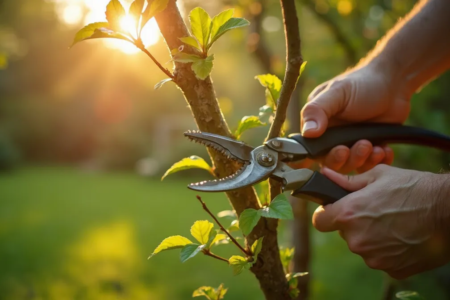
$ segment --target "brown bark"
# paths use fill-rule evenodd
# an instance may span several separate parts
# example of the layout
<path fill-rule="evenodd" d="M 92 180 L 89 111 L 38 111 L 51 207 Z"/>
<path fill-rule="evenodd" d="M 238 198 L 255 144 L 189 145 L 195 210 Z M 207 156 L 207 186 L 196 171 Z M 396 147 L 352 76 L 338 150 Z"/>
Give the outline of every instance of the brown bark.
<path fill-rule="evenodd" d="M 200 130 L 231 137 L 231 133 L 219 107 L 210 77 L 203 81 L 196 78 L 190 68 L 190 64 L 175 63 L 174 81 L 182 91 L 189 105 Z M 266 298 L 270 300 L 279 300 L 290 299 L 288 292 L 288 286 L 279 256 L 279 249 L 277 239 L 277 219 L 262 219 L 250 235 L 246 237 L 247 244 L 252 244 L 259 236 L 264 236 L 263 248 L 252 271 L 260 282 L 261 288 Z M 176 5 L 176 0 L 170 0 L 167 8 L 155 18 L 170 50 L 178 47 L 183 43 L 177 38 L 188 36 L 189 33 Z M 253 188 L 249 187 L 238 191 L 228 192 L 227 196 L 238 215 L 246 208 L 261 208 L 258 201 Z M 237 171 L 237 165 L 213 150 L 209 152 L 215 168 L 215 172 L 218 177 L 225 177 Z M 189 46 L 185 52 L 194 52 Z"/>

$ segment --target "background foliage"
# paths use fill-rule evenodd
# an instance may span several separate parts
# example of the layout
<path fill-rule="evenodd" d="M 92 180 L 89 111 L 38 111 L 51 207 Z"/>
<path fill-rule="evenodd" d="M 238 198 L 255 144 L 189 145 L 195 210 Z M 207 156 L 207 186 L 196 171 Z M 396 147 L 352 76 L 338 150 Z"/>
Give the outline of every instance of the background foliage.
<path fill-rule="evenodd" d="M 0 177 L 0 293 L 8 299 L 99 299 L 99 295 L 116 299 L 189 299 L 194 289 L 202 285 L 218 286 L 224 281 L 229 299 L 260 299 L 258 288 L 250 273 L 236 279 L 217 262 L 198 258 L 204 265 L 197 268 L 191 260 L 182 266 L 168 253 L 161 254 L 159 259 L 147 262 L 146 258 L 164 237 L 179 233 L 195 219 L 205 219 L 204 213 L 195 204 L 194 194 L 184 188 L 197 172 L 180 173 L 160 184 L 159 179 L 167 168 L 183 157 L 204 153 L 202 148 L 182 138 L 182 131 L 195 128 L 192 118 L 180 93 L 169 83 L 155 91 L 153 87 L 164 75 L 142 54 L 129 54 L 96 40 L 67 50 L 77 29 L 86 23 L 83 16 L 89 14 L 92 1 L 72 0 L 0 0 L 0 169 L 5 171 Z M 298 0 L 304 59 L 309 62 L 303 77 L 301 102 L 316 85 L 342 72 L 364 55 L 389 28 L 414 5 L 415 1 L 395 0 Z M 283 71 L 284 43 L 278 1 L 229 0 L 225 1 L 179 1 L 186 13 L 199 4 L 212 16 L 229 7 L 235 7 L 235 17 L 255 18 L 263 7 L 262 32 L 232 31 L 213 46 L 215 57 L 212 74 L 220 102 L 231 128 L 236 130 L 243 115 L 255 115 L 265 102 L 264 90 L 254 76 L 265 73 L 254 52 L 254 44 L 263 39 L 272 52 L 271 67 L 276 74 Z M 313 233 L 312 299 L 379 299 L 382 291 L 383 277 L 381 273 L 367 269 L 359 258 L 350 254 L 338 235 Z M 413 97 L 413 109 L 408 123 L 450 134 L 448 100 L 450 93 L 450 74 L 444 74 Z M 396 166 L 437 172 L 448 169 L 450 155 L 429 149 L 396 146 Z M 417 290 L 428 299 L 447 299 L 444 286 L 448 286 L 448 271 L 444 269 L 418 276 L 398 286 Z M 264 138 L 267 126 L 244 132 L 241 139 L 253 145 Z M 170 61 L 164 43 L 160 39 L 148 48 L 163 63 Z M 214 212 L 227 208 L 223 195 L 209 195 L 204 199 Z M 169 224 L 163 216 L 176 213 L 178 222 Z M 81 17 L 75 20 L 75 6 L 81 7 Z M 146 179 L 135 175 L 136 172 L 157 177 Z M 173 280 L 175 274 L 183 278 L 179 283 Z M 282 243 L 288 246 L 287 232 Z"/>

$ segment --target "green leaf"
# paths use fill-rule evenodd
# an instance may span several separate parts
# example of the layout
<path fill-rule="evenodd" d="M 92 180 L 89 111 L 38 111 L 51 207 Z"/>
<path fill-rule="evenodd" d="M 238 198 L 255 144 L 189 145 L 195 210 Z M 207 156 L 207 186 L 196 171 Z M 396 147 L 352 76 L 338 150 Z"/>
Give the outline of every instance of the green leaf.
<path fill-rule="evenodd" d="M 299 78 L 301 77 L 303 72 L 304 72 L 307 62 L 308 61 L 304 61 L 301 66 L 300 69 L 299 74 Z"/>
<path fill-rule="evenodd" d="M 264 180 L 257 184 L 255 187 L 256 190 L 261 204 L 265 205 L 269 203 L 270 201 L 269 181 L 270 180 Z"/>
<path fill-rule="evenodd" d="M 124 30 L 121 26 L 121 22 L 122 18 L 126 16 L 126 13 L 124 8 L 119 0 L 111 0 L 107 6 L 106 9 L 106 18 L 109 24 L 109 28 L 110 28 L 115 31 L 119 32 L 123 32 Z"/>
<path fill-rule="evenodd" d="M 210 36 L 213 41 L 218 32 L 220 28 L 221 27 L 229 20 L 230 20 L 234 13 L 234 9 L 229 9 L 222 12 L 217 15 L 212 19 Z M 212 45 L 212 43 L 208 45 L 209 49 Z"/>
<path fill-rule="evenodd" d="M 214 227 L 213 223 L 210 222 L 206 220 L 202 220 L 204 221 L 196 221 L 192 227 L 191 228 L 191 235 L 202 245 L 207 243 L 209 239 L 210 232 L 213 228 Z"/>
<path fill-rule="evenodd" d="M 216 230 L 211 230 L 209 234 L 208 241 L 205 243 L 206 249 L 210 249 L 210 248 L 213 244 L 214 241 L 218 234 Z"/>
<path fill-rule="evenodd" d="M 153 257 L 153 256 L 162 251 L 175 249 L 184 247 L 185 246 L 192 243 L 190 240 L 182 236 L 172 236 L 163 240 L 153 252 L 149 258 Z"/>
<path fill-rule="evenodd" d="M 125 40 L 130 41 L 127 37 L 119 33 L 115 33 L 113 30 L 108 29 L 109 23 L 105 22 L 99 22 L 95 23 L 92 23 L 86 26 L 77 32 L 75 36 L 74 40 L 71 46 L 72 48 L 76 44 L 82 41 L 90 39 L 105 38 L 113 38 Z"/>
<path fill-rule="evenodd" d="M 224 34 L 229 31 L 233 29 L 244 27 L 249 25 L 251 23 L 247 20 L 242 18 L 231 18 L 220 27 L 215 35 L 210 41 L 208 45 L 208 50 L 214 43 L 214 42 Z"/>
<path fill-rule="evenodd" d="M 288 282 L 290 289 L 294 289 L 297 288 L 298 284 L 298 282 L 297 278 L 291 277 L 288 281 Z"/>
<path fill-rule="evenodd" d="M 280 249 L 280 257 L 282 264 L 285 269 L 288 269 L 290 263 L 294 256 L 294 248 L 286 248 L 284 249 Z"/>
<path fill-rule="evenodd" d="M 141 31 L 142 30 L 151 18 L 158 14 L 159 13 L 165 10 L 169 2 L 169 0 L 147 0 L 147 6 L 145 10 L 142 15 L 141 27 Z"/>
<path fill-rule="evenodd" d="M 239 226 L 241 229 L 244 235 L 248 235 L 253 229 L 257 224 L 261 217 L 261 210 L 249 209 L 245 209 L 241 214 L 239 220 Z"/>
<path fill-rule="evenodd" d="M 246 258 L 241 256 L 239 256 L 235 255 L 237 256 L 232 256 L 229 260 L 230 267 L 232 268 L 234 276 L 235 275 L 241 274 L 244 269 L 249 269 L 252 265 L 252 263 L 248 262 Z"/>
<path fill-rule="evenodd" d="M 270 117 L 273 113 L 274 111 L 272 107 L 268 105 L 265 105 L 259 108 L 259 118 L 266 118 Z"/>
<path fill-rule="evenodd" d="M 169 175 L 180 171 L 194 168 L 198 168 L 206 170 L 212 174 L 213 174 L 212 168 L 201 158 L 197 156 L 192 156 L 188 158 L 185 158 L 171 166 L 165 173 L 162 177 L 161 181 L 162 180 Z"/>
<path fill-rule="evenodd" d="M 293 288 L 295 289 L 291 289 L 289 290 L 289 294 L 292 299 L 296 299 L 299 295 L 300 294 L 300 290 L 297 288 Z"/>
<path fill-rule="evenodd" d="M 133 19 L 137 21 L 139 20 L 142 13 L 145 1 L 146 0 L 135 0 L 131 5 L 129 10 L 129 14 Z"/>
<path fill-rule="evenodd" d="M 197 55 L 190 54 L 182 52 L 178 52 L 178 53 L 174 55 L 174 61 L 184 63 L 192 63 L 202 59 Z"/>
<path fill-rule="evenodd" d="M 221 284 L 217 289 L 211 288 L 213 287 L 205 286 L 201 287 L 194 291 L 193 295 L 191 296 L 195 297 L 204 296 L 208 299 L 211 300 L 222 300 L 228 289 L 224 289 L 223 284 Z"/>
<path fill-rule="evenodd" d="M 160 88 L 166 83 L 174 80 L 171 78 L 167 78 L 165 79 L 164 79 L 157 83 L 154 87 L 155 91 L 156 90 Z"/>
<path fill-rule="evenodd" d="M 234 133 L 236 137 L 236 139 L 239 139 L 243 132 L 244 132 L 249 129 L 264 126 L 268 124 L 262 122 L 257 116 L 244 116 L 240 122 L 239 121 L 238 127 Z"/>
<path fill-rule="evenodd" d="M 265 237 L 262 237 L 260 238 L 254 242 L 252 246 L 251 245 L 251 250 L 253 254 L 254 260 L 255 263 L 256 261 L 258 256 L 261 251 L 262 247 L 263 239 Z"/>
<path fill-rule="evenodd" d="M 180 259 L 182 263 L 195 256 L 206 247 L 206 245 L 190 244 L 185 246 L 184 246 L 180 254 Z"/>
<path fill-rule="evenodd" d="M 194 62 L 191 67 L 194 72 L 195 73 L 197 78 L 203 80 L 207 78 L 211 72 L 213 65 L 214 55 L 211 55 L 204 59 L 200 59 Z"/>
<path fill-rule="evenodd" d="M 259 81 L 262 86 L 266 88 L 266 104 L 271 107 L 273 111 L 276 110 L 276 105 L 278 98 L 279 98 L 282 85 L 282 81 L 276 76 L 271 74 L 262 74 L 264 75 L 259 75 L 255 77 Z"/>
<path fill-rule="evenodd" d="M 217 299 L 217 295 L 215 290 L 214 289 L 214 288 L 207 286 L 203 286 L 194 291 L 193 295 L 191 296 L 195 297 L 204 296 L 209 300 L 215 300 Z"/>
<path fill-rule="evenodd" d="M 416 292 L 414 291 L 402 291 L 395 294 L 398 299 L 405 300 L 420 300 L 425 299 Z"/>
<path fill-rule="evenodd" d="M 279 194 L 278 196 L 273 199 L 269 206 L 262 209 L 261 215 L 264 217 L 269 218 L 292 220 L 294 217 L 292 207 L 289 201 L 285 195 L 283 194 Z"/>
<path fill-rule="evenodd" d="M 192 10 L 189 15 L 191 30 L 192 34 L 196 37 L 199 42 L 201 46 L 207 46 L 210 34 L 211 24 L 211 19 L 207 12 L 201 7 L 197 7 Z"/>
<path fill-rule="evenodd" d="M 237 220 L 233 220 L 227 230 L 230 232 L 237 231 L 239 231 L 239 221 Z"/>
<path fill-rule="evenodd" d="M 203 51 L 202 50 L 197 40 L 193 37 L 189 36 L 190 37 L 185 37 L 179 38 L 182 42 L 195 48 L 199 50 L 199 51 Z"/>
<path fill-rule="evenodd" d="M 223 234 L 217 234 L 212 242 L 211 241 L 210 247 L 214 246 L 215 244 L 219 242 L 227 239 L 227 235 Z"/>
<path fill-rule="evenodd" d="M 309 274 L 308 272 L 299 272 L 295 273 L 290 273 L 286 274 L 286 278 L 295 278 L 305 276 Z"/>

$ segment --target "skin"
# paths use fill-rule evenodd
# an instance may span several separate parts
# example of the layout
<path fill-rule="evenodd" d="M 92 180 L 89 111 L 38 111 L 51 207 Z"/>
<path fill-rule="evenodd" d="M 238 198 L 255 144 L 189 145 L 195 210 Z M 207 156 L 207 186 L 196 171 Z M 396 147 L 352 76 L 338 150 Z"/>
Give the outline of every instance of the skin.
<path fill-rule="evenodd" d="M 450 207 L 449 175 L 436 174 L 399 169 L 387 166 L 393 162 L 393 151 L 385 145 L 373 145 L 367 140 L 358 141 L 351 149 L 344 146 L 337 146 L 325 157 L 320 160 L 325 175 L 352 193 L 334 204 L 318 208 L 313 217 L 313 224 L 320 231 L 333 231 L 338 230 L 347 243 L 350 250 L 361 256 L 369 267 L 382 270 L 395 278 L 401 279 L 446 264 L 450 259 Z M 427 83 L 450 67 L 450 38 L 447 38 L 450 31 L 450 0 L 429 0 L 422 1 L 381 40 L 373 51 L 355 67 L 331 80 L 320 85 L 309 95 L 309 102 L 302 111 L 302 131 L 304 136 L 313 138 L 322 135 L 328 127 L 342 124 L 366 122 L 404 123 L 409 114 L 411 96 Z M 366 172 L 360 175 L 348 177 L 338 174 L 353 171 Z"/>

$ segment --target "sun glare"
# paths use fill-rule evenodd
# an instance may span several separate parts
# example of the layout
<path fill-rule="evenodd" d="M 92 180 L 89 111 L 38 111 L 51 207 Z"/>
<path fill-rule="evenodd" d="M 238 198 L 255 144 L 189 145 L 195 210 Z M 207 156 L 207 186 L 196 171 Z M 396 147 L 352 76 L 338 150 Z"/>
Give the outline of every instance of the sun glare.
<path fill-rule="evenodd" d="M 110 0 L 62 0 L 59 4 L 64 4 L 61 11 L 62 20 L 69 25 L 75 25 L 80 23 L 83 19 L 83 11 L 86 9 L 87 13 L 82 23 L 87 24 L 95 22 L 102 22 L 106 21 L 105 16 L 105 8 L 109 1 Z M 141 36 L 143 42 L 146 47 L 156 44 L 159 40 L 159 29 L 154 18 L 147 23 L 147 24 L 142 31 Z M 103 42 L 109 48 L 119 49 L 123 52 L 129 54 L 137 54 L 140 50 L 130 43 L 122 40 L 110 39 L 104 39 Z M 136 37 L 135 22 L 131 17 L 128 16 L 123 18 L 120 23 L 122 28 L 128 32 L 134 37 Z M 128 10 L 129 1 L 121 1 L 121 2 Z"/>

